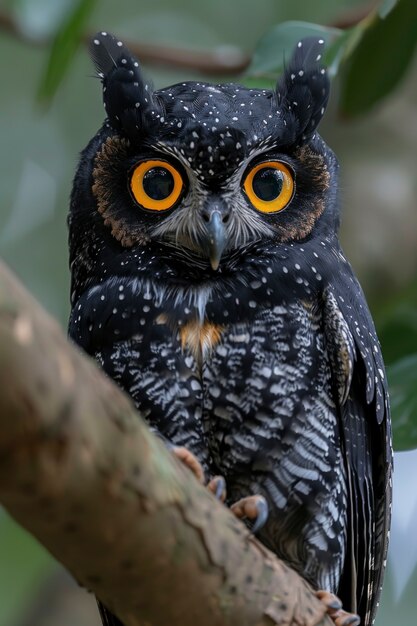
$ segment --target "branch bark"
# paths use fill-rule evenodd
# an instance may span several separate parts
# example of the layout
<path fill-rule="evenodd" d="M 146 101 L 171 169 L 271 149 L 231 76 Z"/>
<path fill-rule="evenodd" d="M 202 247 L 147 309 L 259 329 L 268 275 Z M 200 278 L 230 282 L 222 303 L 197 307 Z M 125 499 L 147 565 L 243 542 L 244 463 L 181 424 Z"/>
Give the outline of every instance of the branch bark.
<path fill-rule="evenodd" d="M 227 509 L 213 498 L 149 431 L 129 400 L 94 364 L 67 341 L 59 327 L 23 288 L 4 266 L 0 266 L 0 501 L 16 520 L 29 531 L 85 586 L 90 589 L 128 626 L 179 624 L 183 626 L 268 626 L 272 624 L 302 626 L 330 625 L 324 605 L 318 601 L 305 581 L 261 545 Z"/>

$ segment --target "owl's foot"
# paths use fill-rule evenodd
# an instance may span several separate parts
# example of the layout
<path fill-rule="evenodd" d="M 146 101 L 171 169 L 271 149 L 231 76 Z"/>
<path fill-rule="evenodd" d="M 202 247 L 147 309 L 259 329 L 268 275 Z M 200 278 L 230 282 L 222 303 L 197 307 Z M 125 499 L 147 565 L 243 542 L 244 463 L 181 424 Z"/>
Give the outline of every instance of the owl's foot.
<path fill-rule="evenodd" d="M 223 476 L 216 476 L 211 479 L 207 485 L 207 487 L 214 495 L 217 499 L 224 503 L 226 499 L 226 484 L 225 480 Z"/>
<path fill-rule="evenodd" d="M 185 447 L 181 446 L 172 446 L 171 450 L 176 457 L 191 471 L 200 483 L 204 484 L 205 480 L 203 468 L 201 464 L 198 460 L 196 456 Z"/>
<path fill-rule="evenodd" d="M 268 517 L 269 511 L 267 502 L 263 496 L 259 495 L 253 495 L 241 499 L 236 502 L 230 507 L 235 516 L 241 519 L 244 518 L 254 521 L 251 531 L 254 534 L 260 530 L 264 525 Z"/>
<path fill-rule="evenodd" d="M 359 626 L 360 622 L 359 616 L 355 614 L 346 612 L 342 608 L 342 604 L 339 598 L 335 595 L 325 590 L 320 590 L 315 593 L 318 599 L 325 604 L 329 616 L 333 621 L 336 626 Z"/>
<path fill-rule="evenodd" d="M 205 483 L 205 477 L 203 468 L 196 456 L 185 447 L 181 446 L 170 446 L 170 448 L 173 453 L 194 475 L 199 482 L 203 484 Z M 216 476 L 211 479 L 207 485 L 207 488 L 214 494 L 216 498 L 222 502 L 224 502 L 226 498 L 226 486 L 225 479 L 221 476 Z"/>

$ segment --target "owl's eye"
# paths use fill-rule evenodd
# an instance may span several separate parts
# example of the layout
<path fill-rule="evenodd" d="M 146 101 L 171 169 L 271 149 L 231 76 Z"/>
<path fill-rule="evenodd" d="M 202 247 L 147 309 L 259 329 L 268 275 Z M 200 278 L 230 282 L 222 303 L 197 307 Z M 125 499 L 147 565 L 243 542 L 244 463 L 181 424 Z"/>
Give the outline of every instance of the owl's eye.
<path fill-rule="evenodd" d="M 294 191 L 294 181 L 293 176 L 290 170 L 284 163 L 277 161 L 270 161 L 261 163 L 252 168 L 247 175 L 244 182 L 244 189 L 249 199 L 254 207 L 261 212 L 272 213 L 280 211 L 286 207 L 292 198 Z"/>
<path fill-rule="evenodd" d="M 131 176 L 130 186 L 133 196 L 137 203 L 146 209 L 158 211 L 163 211 L 172 208 L 178 200 L 184 187 L 183 179 L 179 171 L 169 163 L 161 160 L 154 159 L 141 162 L 135 167 Z"/>

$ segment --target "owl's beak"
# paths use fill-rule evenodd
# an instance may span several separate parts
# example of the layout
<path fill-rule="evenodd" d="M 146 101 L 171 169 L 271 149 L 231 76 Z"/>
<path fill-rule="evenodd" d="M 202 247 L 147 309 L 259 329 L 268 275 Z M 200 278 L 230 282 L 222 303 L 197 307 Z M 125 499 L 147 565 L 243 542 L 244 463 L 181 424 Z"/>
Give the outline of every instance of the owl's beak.
<path fill-rule="evenodd" d="M 211 266 L 214 271 L 218 269 L 221 257 L 226 244 L 226 232 L 222 214 L 219 210 L 214 210 L 205 217 L 206 222 L 205 227 L 207 238 L 206 243 L 208 251 L 208 254 Z"/>

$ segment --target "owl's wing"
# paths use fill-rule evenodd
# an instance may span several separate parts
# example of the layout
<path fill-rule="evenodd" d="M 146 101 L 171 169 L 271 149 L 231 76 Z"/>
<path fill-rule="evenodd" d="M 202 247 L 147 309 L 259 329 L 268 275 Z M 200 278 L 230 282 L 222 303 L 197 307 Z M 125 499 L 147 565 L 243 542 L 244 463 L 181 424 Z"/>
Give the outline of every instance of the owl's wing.
<path fill-rule="evenodd" d="M 324 324 L 326 340 L 340 413 L 341 437 L 345 455 L 348 483 L 349 513 L 348 544 L 343 575 L 338 593 L 346 606 L 360 614 L 363 626 L 369 626 L 372 622 L 378 605 L 386 559 L 390 521 L 392 457 L 388 392 L 384 366 L 375 328 L 361 288 L 349 265 L 344 261 L 342 271 L 324 291 Z"/>

